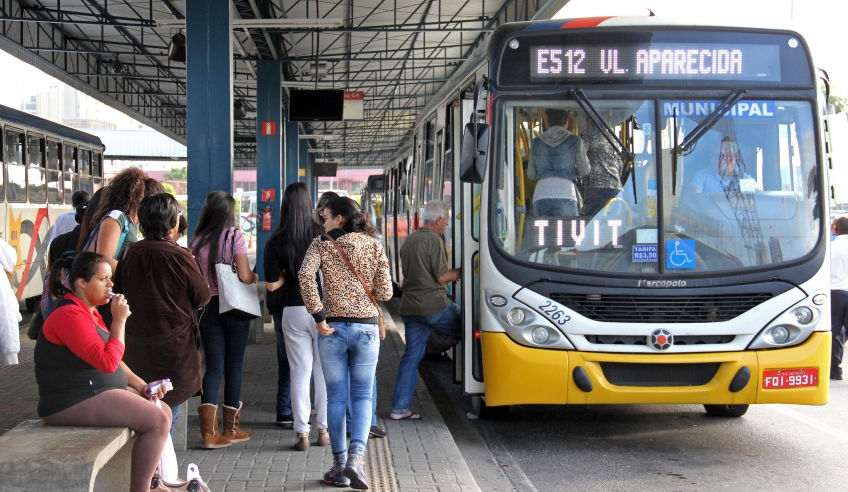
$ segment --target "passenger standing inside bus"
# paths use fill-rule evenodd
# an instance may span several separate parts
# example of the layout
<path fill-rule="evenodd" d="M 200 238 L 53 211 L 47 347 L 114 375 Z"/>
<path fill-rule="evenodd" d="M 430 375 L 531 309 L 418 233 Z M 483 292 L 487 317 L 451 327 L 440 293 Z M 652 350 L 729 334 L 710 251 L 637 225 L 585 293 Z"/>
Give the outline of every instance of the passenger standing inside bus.
<path fill-rule="evenodd" d="M 590 118 L 586 118 L 580 133 L 580 137 L 584 144 L 591 169 L 585 180 L 586 186 L 583 196 L 583 208 L 580 215 L 587 216 L 593 216 L 598 212 L 613 198 L 618 195 L 622 188 L 621 177 L 623 169 L 623 162 L 612 146 L 605 138 L 602 130 L 595 125 Z"/>
<path fill-rule="evenodd" d="M 411 411 L 410 407 L 418 379 L 418 366 L 425 353 L 432 329 L 460 340 L 461 336 L 461 320 L 459 307 L 448 298 L 446 285 L 461 278 L 461 269 L 448 269 L 445 246 L 441 237 L 444 233 L 450 217 L 448 204 L 440 200 L 432 200 L 425 205 L 422 216 L 423 226 L 407 237 L 400 251 L 404 279 L 400 313 L 406 329 L 406 348 L 399 365 L 390 418 L 394 420 L 420 420 L 420 415 Z"/>
<path fill-rule="evenodd" d="M 316 424 L 318 431 L 317 446 L 326 446 L 330 444 L 327 422 L 327 393 L 318 351 L 318 334 L 315 322 L 305 307 L 298 279 L 298 274 L 305 255 L 313 239 L 320 235 L 321 229 L 314 221 L 312 215 L 312 201 L 307 186 L 301 182 L 295 182 L 286 187 L 281 201 L 280 224 L 266 244 L 264 270 L 268 294 L 283 293 L 281 312 L 273 313 L 274 327 L 277 340 L 278 367 L 277 422 L 281 421 L 281 412 L 293 413 L 288 418 L 293 420 L 293 427 L 296 434 L 294 449 L 305 452 L 310 446 L 310 379 L 314 376 L 315 394 Z M 284 405 L 290 402 L 288 410 Z"/>
<path fill-rule="evenodd" d="M 13 277 L 13 271 L 17 261 L 17 252 L 0 236 L 0 287 L 0 324 L 0 361 L 0 365 L 11 365 L 18 364 L 18 353 L 20 349 L 20 333 L 19 335 L 21 316 L 19 310 L 18 300 L 11 284 Z"/>
<path fill-rule="evenodd" d="M 235 227 L 235 199 L 225 191 L 214 191 L 208 195 L 201 209 L 196 229 L 190 247 L 204 276 L 209 284 L 212 296 L 210 301 L 202 310 L 199 322 L 202 343 L 206 357 L 206 370 L 203 376 L 201 404 L 198 408 L 202 441 L 201 448 L 211 449 L 229 446 L 233 442 L 242 442 L 250 439 L 250 435 L 240 429 L 242 369 L 250 327 L 250 322 L 219 311 L 219 294 L 215 263 L 222 261 L 227 264 L 233 258 L 241 281 L 245 283 L 257 283 L 258 277 L 250 268 L 247 256 L 247 248 L 242 232 Z M 218 434 L 217 427 L 218 392 L 222 377 L 224 379 L 223 432 Z"/>
<path fill-rule="evenodd" d="M 546 112 L 549 129 L 532 140 L 531 154 L 527 170 L 529 179 L 537 181 L 533 199 L 533 211 L 535 216 L 556 216 L 565 217 L 578 215 L 578 207 L 577 192 L 574 181 L 578 176 L 584 176 L 590 172 L 590 166 L 582 140 L 569 131 L 574 122 L 568 111 L 559 109 L 548 109 Z"/>
<path fill-rule="evenodd" d="M 371 302 L 371 297 L 385 301 L 392 297 L 392 287 L 386 254 L 376 237 L 378 233 L 367 214 L 359 210 L 358 204 L 349 198 L 337 198 L 330 201 L 323 210 L 326 234 L 314 240 L 308 249 L 298 276 L 305 305 L 315 320 L 320 337 L 318 342 L 320 357 L 328 393 L 328 421 L 334 465 L 324 476 L 324 482 L 338 486 L 350 486 L 356 489 L 368 489 L 364 473 L 364 457 L 373 410 L 372 394 L 380 345 L 378 322 L 380 309 Z M 349 394 L 353 406 L 350 448 L 346 447 L 346 407 Z M 323 273 L 323 298 L 319 296 L 316 275 L 319 270 Z"/>
<path fill-rule="evenodd" d="M 89 201 L 90 197 L 89 192 L 82 190 L 77 190 L 72 195 L 72 202 L 73 210 L 59 216 L 50 230 L 46 242 L 50 244 L 60 235 L 73 231 L 78 223 L 75 219 L 76 215 L 76 209 Z"/>
<path fill-rule="evenodd" d="M 838 217 L 833 221 L 832 230 L 838 235 L 831 243 L 831 327 L 833 340 L 832 347 L 831 370 L 831 379 L 839 380 L 843 379 L 841 364 L 843 357 L 843 346 L 845 342 L 844 330 L 848 323 L 848 217 Z"/>

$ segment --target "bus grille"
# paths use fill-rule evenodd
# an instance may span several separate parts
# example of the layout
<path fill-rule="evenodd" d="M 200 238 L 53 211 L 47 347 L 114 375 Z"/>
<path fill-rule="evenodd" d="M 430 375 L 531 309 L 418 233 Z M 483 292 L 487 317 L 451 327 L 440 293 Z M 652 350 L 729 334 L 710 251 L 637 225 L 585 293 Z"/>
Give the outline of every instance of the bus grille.
<path fill-rule="evenodd" d="M 675 335 L 673 338 L 673 345 L 702 345 L 725 344 L 730 343 L 735 339 L 735 335 Z M 615 335 L 584 335 L 589 343 L 600 345 L 647 345 L 647 336 Z"/>
<path fill-rule="evenodd" d="M 603 322 L 698 323 L 719 322 L 731 320 L 771 298 L 770 293 L 690 296 L 650 296 L 553 293 L 550 298 L 589 319 Z"/>
<path fill-rule="evenodd" d="M 671 363 L 667 364 L 655 363 L 633 363 L 599 362 L 605 377 L 611 384 L 618 386 L 659 386 L 663 387 L 686 386 L 702 386 L 711 381 L 720 367 L 720 363 Z"/>

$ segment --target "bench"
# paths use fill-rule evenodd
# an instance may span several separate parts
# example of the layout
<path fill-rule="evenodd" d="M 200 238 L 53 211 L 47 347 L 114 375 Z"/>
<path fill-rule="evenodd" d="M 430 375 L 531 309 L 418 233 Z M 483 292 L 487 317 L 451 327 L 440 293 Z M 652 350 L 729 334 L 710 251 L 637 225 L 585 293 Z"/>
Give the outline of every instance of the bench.
<path fill-rule="evenodd" d="M 130 481 L 131 453 L 135 439 L 131 430 L 125 427 L 90 427 L 48 426 L 39 420 L 27 420 L 0 437 L 0 492 L 39 491 L 54 491 L 91 492 L 128 490 Z"/>

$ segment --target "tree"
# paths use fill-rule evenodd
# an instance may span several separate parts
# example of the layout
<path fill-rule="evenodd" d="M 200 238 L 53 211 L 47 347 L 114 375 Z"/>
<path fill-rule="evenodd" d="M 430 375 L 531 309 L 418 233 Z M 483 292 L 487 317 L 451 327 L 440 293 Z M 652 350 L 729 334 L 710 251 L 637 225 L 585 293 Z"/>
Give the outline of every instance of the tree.
<path fill-rule="evenodd" d="M 828 102 L 833 105 L 835 109 L 837 114 L 842 113 L 848 108 L 848 99 L 838 96 L 832 93 L 829 98 Z"/>
<path fill-rule="evenodd" d="M 168 193 L 174 196 L 176 195 L 175 188 L 169 183 L 162 183 L 166 193 Z"/>
<path fill-rule="evenodd" d="M 164 175 L 163 178 L 169 180 L 187 180 L 187 167 L 176 167 L 178 168 L 173 168 L 170 172 Z"/>

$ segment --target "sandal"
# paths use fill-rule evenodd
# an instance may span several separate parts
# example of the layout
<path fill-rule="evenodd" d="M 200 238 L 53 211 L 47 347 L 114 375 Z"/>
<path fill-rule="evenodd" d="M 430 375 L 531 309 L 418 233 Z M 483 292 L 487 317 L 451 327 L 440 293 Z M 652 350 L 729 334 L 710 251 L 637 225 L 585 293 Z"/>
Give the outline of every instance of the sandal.
<path fill-rule="evenodd" d="M 411 412 L 407 414 L 400 414 L 390 413 L 390 419 L 398 421 L 401 420 L 420 420 L 421 416 L 416 413 Z"/>

